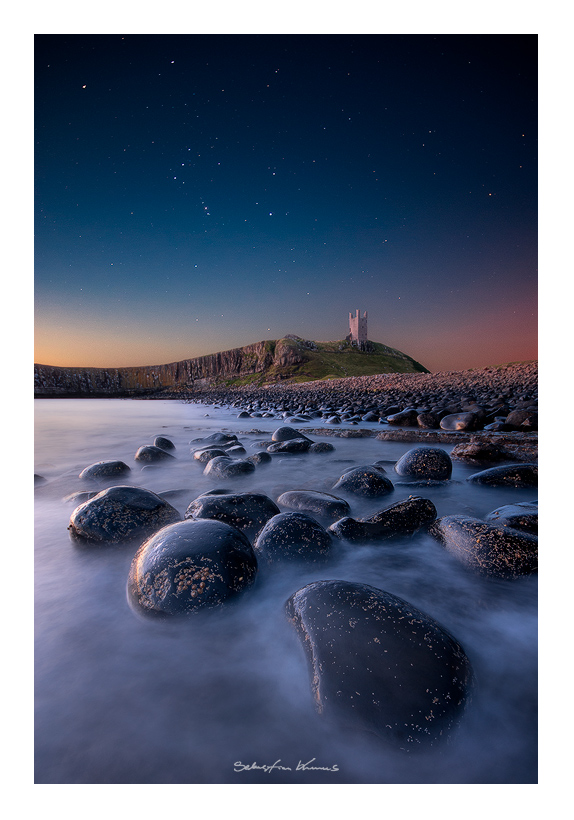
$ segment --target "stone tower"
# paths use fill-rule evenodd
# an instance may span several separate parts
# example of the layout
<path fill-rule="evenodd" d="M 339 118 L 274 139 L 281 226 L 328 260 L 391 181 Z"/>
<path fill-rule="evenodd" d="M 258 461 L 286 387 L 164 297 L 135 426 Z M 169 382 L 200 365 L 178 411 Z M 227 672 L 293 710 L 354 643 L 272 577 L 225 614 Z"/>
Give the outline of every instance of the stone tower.
<path fill-rule="evenodd" d="M 347 337 L 351 343 L 362 349 L 366 348 L 367 338 L 367 310 L 362 318 L 358 309 L 355 317 L 349 312 L 349 321 L 350 333 L 348 337 Z"/>

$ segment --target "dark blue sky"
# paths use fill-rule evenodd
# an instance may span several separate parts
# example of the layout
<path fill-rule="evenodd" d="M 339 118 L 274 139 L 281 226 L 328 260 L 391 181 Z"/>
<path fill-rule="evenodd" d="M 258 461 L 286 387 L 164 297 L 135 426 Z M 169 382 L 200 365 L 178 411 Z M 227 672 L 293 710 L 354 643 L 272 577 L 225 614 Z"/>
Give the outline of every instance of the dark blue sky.
<path fill-rule="evenodd" d="M 537 40 L 528 35 L 117 35 L 37 35 L 35 52 L 36 308 L 36 362 L 59 365 L 120 366 L 169 362 L 291 333 L 318 340 L 342 339 L 348 332 L 348 312 L 369 310 L 369 338 L 403 350 L 433 371 L 490 365 L 536 357 L 537 249 Z"/>

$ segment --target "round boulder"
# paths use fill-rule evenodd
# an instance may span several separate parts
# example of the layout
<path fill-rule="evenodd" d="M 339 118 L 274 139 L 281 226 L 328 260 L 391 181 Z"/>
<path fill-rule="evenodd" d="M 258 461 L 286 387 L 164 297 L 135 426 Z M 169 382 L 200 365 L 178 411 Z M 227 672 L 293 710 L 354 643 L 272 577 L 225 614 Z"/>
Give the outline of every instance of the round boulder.
<path fill-rule="evenodd" d="M 508 505 L 497 508 L 486 516 L 486 520 L 499 526 L 508 527 L 537 535 L 538 531 L 538 502 L 522 502 Z"/>
<path fill-rule="evenodd" d="M 122 461 L 114 460 L 112 461 L 103 461 L 95 463 L 85 468 L 79 475 L 80 480 L 95 480 L 111 478 L 115 478 L 126 475 L 131 472 L 131 468 Z"/>
<path fill-rule="evenodd" d="M 225 479 L 244 475 L 253 472 L 256 468 L 254 462 L 247 460 L 235 460 L 227 456 L 217 456 L 209 460 L 204 470 L 204 475 Z"/>
<path fill-rule="evenodd" d="M 474 412 L 463 412 L 461 413 L 454 413 L 444 416 L 440 421 L 440 428 L 445 430 L 460 431 L 472 431 L 477 429 L 479 425 L 479 418 Z"/>
<path fill-rule="evenodd" d="M 278 504 L 291 509 L 313 514 L 320 517 L 334 521 L 350 513 L 350 507 L 347 501 L 330 494 L 321 492 L 305 490 L 294 490 L 283 493 L 277 500 Z"/>
<path fill-rule="evenodd" d="M 146 489 L 129 486 L 114 486 L 100 492 L 73 511 L 68 528 L 72 537 L 91 542 L 117 542 L 141 536 L 146 536 L 165 526 L 181 520 L 181 516 L 174 507 L 158 495 Z"/>
<path fill-rule="evenodd" d="M 280 513 L 269 520 L 255 539 L 254 547 L 257 557 L 269 563 L 285 560 L 294 560 L 314 562 L 322 562 L 328 558 L 333 544 L 331 536 L 315 519 L 303 513 L 296 512 Z"/>
<path fill-rule="evenodd" d="M 280 513 L 279 507 L 266 495 L 257 493 L 242 493 L 234 494 L 201 495 L 190 503 L 185 513 L 184 519 L 214 519 L 222 521 L 243 531 L 250 537 L 254 536 L 270 518 Z"/>
<path fill-rule="evenodd" d="M 484 470 L 468 477 L 467 481 L 488 486 L 510 486 L 519 488 L 522 487 L 526 488 L 537 487 L 538 484 L 537 463 L 518 463 L 520 464 L 504 465 Z"/>
<path fill-rule="evenodd" d="M 438 480 L 449 479 L 452 473 L 452 463 L 449 455 L 443 449 L 428 447 L 417 447 L 410 450 L 401 457 L 395 465 L 395 471 L 400 475 L 420 479 L 431 479 Z"/>
<path fill-rule="evenodd" d="M 367 518 L 356 520 L 351 517 L 345 517 L 337 521 L 329 527 L 328 531 L 337 537 L 341 539 L 353 542 L 362 541 L 379 541 L 402 535 L 411 534 L 421 527 L 431 524 L 436 518 L 437 512 L 433 503 L 428 499 L 412 496 L 407 499 L 396 503 Z"/>
<path fill-rule="evenodd" d="M 370 498 L 379 497 L 393 492 L 394 487 L 391 481 L 383 475 L 380 470 L 372 466 L 362 466 L 347 470 L 334 485 L 332 489 L 354 494 Z"/>
<path fill-rule="evenodd" d="M 169 615 L 194 612 L 200 609 L 218 606 L 249 587 L 254 582 L 257 571 L 257 561 L 247 537 L 237 529 L 223 522 L 203 519 L 183 521 L 164 528 L 142 544 L 132 562 L 128 580 L 128 599 L 136 609 L 150 614 Z"/>
<path fill-rule="evenodd" d="M 310 442 L 311 440 L 303 434 L 291 427 L 287 426 L 283 426 L 275 430 L 272 436 L 272 442 L 281 442 L 293 439 L 304 439 Z"/>
<path fill-rule="evenodd" d="M 137 462 L 144 463 L 154 463 L 174 459 L 174 456 L 159 447 L 152 445 L 145 445 L 138 449 L 134 457 Z"/>
<path fill-rule="evenodd" d="M 440 742 L 458 723 L 469 700 L 473 681 L 471 665 L 461 645 L 437 622 L 407 602 L 385 591 L 367 585 L 337 580 L 312 582 L 292 595 L 286 603 L 286 615 L 297 631 L 308 660 L 314 700 L 319 712 L 349 726 L 373 733 L 389 743 L 407 751 L 420 746 Z"/>
<path fill-rule="evenodd" d="M 286 440 L 274 442 L 267 447 L 267 453 L 292 453 L 307 452 L 312 444 L 308 438 L 294 438 Z"/>
<path fill-rule="evenodd" d="M 153 445 L 167 451 L 175 449 L 175 446 L 171 440 L 163 436 L 157 436 L 154 440 Z"/>
<path fill-rule="evenodd" d="M 528 533 L 486 522 L 482 520 L 461 515 L 449 515 L 441 518 L 434 522 L 430 528 L 431 534 L 439 540 L 447 551 L 468 567 L 482 575 L 503 578 L 513 578 L 537 573 L 537 537 Z"/>

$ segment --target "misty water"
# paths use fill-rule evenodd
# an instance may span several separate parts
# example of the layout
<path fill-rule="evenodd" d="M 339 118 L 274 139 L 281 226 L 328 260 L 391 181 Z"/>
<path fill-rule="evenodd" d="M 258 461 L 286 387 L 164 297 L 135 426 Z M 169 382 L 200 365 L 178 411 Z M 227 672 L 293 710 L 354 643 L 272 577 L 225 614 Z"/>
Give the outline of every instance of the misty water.
<path fill-rule="evenodd" d="M 309 488 L 328 492 L 346 468 L 383 460 L 396 491 L 381 499 L 349 498 L 353 517 L 362 517 L 415 494 L 431 499 L 440 515 L 463 514 L 480 517 L 505 504 L 537 499 L 534 490 L 474 486 L 464 480 L 479 469 L 455 461 L 451 481 L 415 489 L 393 471 L 393 463 L 414 444 L 378 441 L 374 438 L 310 437 L 334 444 L 335 451 L 275 457 L 249 475 L 220 482 L 203 475 L 203 466 L 192 458 L 189 441 L 220 431 L 236 433 L 249 455 L 285 421 L 278 418 L 237 419 L 238 410 L 165 401 L 109 400 L 35 400 L 35 472 L 48 480 L 35 491 L 36 783 L 531 783 L 537 781 L 537 578 L 506 580 L 481 578 L 462 566 L 425 532 L 376 544 L 340 544 L 327 565 L 261 567 L 256 583 L 234 602 L 181 619 L 155 621 L 139 617 L 127 602 L 126 581 L 137 543 L 83 548 L 71 541 L 67 529 L 74 505 L 63 498 L 85 488 L 77 477 L 86 466 L 101 460 L 123 460 L 133 471 L 119 482 L 162 492 L 177 489 L 186 491 L 172 503 L 182 515 L 193 498 L 216 487 L 265 493 L 274 500 L 285 490 Z M 474 668 L 477 688 L 460 725 L 443 746 L 409 753 L 386 746 L 378 738 L 332 724 L 314 710 L 307 659 L 300 642 L 284 613 L 285 599 L 310 581 L 333 579 L 365 583 L 399 596 L 435 619 L 462 644 Z M 144 469 L 133 459 L 138 447 L 166 435 L 176 445 L 176 459 L 163 466 Z M 280 761 L 272 772 L 242 766 L 269 766 Z M 315 420 L 299 428 L 322 425 Z"/>

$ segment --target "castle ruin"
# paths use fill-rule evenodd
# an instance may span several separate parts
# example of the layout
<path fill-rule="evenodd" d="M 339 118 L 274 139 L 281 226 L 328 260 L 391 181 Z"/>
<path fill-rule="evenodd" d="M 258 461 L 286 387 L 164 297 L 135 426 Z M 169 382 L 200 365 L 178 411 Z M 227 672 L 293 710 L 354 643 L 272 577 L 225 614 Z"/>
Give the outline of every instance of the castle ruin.
<path fill-rule="evenodd" d="M 367 346 L 367 311 L 363 312 L 365 316 L 361 317 L 359 308 L 357 310 L 356 317 L 349 313 L 349 324 L 350 332 L 346 339 L 363 351 Z"/>

